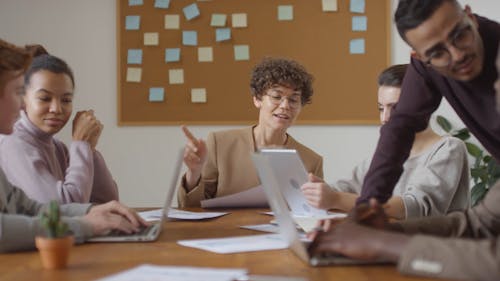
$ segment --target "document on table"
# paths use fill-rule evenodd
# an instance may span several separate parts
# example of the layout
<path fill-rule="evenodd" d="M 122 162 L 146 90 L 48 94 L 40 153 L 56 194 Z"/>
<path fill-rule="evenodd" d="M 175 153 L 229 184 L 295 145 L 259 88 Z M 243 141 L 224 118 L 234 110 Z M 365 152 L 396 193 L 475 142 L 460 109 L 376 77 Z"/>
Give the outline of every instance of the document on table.
<path fill-rule="evenodd" d="M 244 236 L 223 238 L 209 239 L 183 240 L 178 241 L 178 244 L 185 246 L 223 254 L 269 250 L 284 249 L 288 247 L 288 243 L 278 234 L 266 234 L 264 235 L 260 235 Z"/>
<path fill-rule="evenodd" d="M 160 266 L 145 264 L 99 280 L 97 281 L 149 281 L 153 280 L 172 281 L 198 281 L 202 280 L 207 281 L 230 281 L 238 279 L 244 279 L 247 273 L 247 269 L 232 269 L 185 267 L 169 266 Z"/>
<path fill-rule="evenodd" d="M 238 193 L 206 200 L 201 200 L 201 208 L 220 208 L 243 207 L 268 207 L 267 199 L 263 189 L 262 185 L 260 185 Z"/>
<path fill-rule="evenodd" d="M 193 212 L 175 209 L 170 209 L 168 214 L 168 218 L 174 219 L 189 220 L 200 220 L 214 218 L 222 216 L 228 214 L 227 212 Z M 162 213 L 162 209 L 157 209 L 155 210 L 145 211 L 137 213 L 145 220 L 148 221 L 155 221 L 160 220 Z"/>
<path fill-rule="evenodd" d="M 345 218 L 347 215 L 344 213 L 329 213 L 329 214 L 322 216 L 297 216 L 293 215 L 293 219 L 298 226 L 306 233 L 313 231 L 318 224 L 319 221 L 322 220 L 328 219 Z"/>

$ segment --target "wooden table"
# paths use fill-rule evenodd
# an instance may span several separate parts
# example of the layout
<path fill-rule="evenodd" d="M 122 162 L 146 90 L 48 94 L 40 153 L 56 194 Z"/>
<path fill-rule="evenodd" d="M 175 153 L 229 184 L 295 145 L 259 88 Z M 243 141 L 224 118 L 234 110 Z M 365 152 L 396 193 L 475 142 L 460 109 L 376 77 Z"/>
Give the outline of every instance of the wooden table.
<path fill-rule="evenodd" d="M 100 278 L 146 263 L 158 265 L 239 268 L 247 268 L 250 274 L 294 276 L 304 277 L 311 281 L 320 280 L 355 280 L 359 281 L 378 280 L 388 281 L 395 280 L 432 280 L 423 278 L 408 277 L 400 274 L 393 265 L 361 266 L 341 266 L 314 268 L 307 265 L 289 250 L 280 250 L 233 254 L 218 254 L 178 245 L 176 241 L 184 239 L 210 238 L 258 234 L 263 233 L 239 228 L 237 226 L 244 225 L 266 223 L 270 222 L 270 217 L 259 213 L 265 210 L 249 209 L 229 210 L 230 214 L 220 218 L 202 221 L 169 221 L 165 223 L 158 241 L 146 243 L 89 243 L 77 246 L 72 249 L 68 268 L 63 270 L 46 270 L 42 269 L 37 251 L 17 253 L 0 254 L 0 280 L 92 280 Z"/>

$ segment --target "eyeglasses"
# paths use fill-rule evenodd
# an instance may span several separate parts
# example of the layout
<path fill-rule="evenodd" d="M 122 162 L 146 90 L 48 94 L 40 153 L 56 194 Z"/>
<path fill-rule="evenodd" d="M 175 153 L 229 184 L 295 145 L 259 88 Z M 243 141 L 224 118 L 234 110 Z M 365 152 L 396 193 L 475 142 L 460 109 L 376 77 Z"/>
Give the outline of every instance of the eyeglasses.
<path fill-rule="evenodd" d="M 299 108 L 301 105 L 301 96 L 296 95 L 288 96 L 282 96 L 276 93 L 268 93 L 264 94 L 267 95 L 272 104 L 277 106 L 281 105 L 283 101 L 287 100 L 290 108 L 295 109 Z"/>
<path fill-rule="evenodd" d="M 460 50 L 465 50 L 473 45 L 475 39 L 475 35 L 473 31 L 472 26 L 469 21 L 467 24 L 457 29 L 450 37 L 450 43 L 442 45 L 450 45 Z M 435 67 L 442 68 L 448 67 L 451 63 L 452 59 L 452 56 L 449 50 L 449 46 L 440 46 L 431 52 L 427 61 L 426 60 L 426 64 L 431 65 Z"/>

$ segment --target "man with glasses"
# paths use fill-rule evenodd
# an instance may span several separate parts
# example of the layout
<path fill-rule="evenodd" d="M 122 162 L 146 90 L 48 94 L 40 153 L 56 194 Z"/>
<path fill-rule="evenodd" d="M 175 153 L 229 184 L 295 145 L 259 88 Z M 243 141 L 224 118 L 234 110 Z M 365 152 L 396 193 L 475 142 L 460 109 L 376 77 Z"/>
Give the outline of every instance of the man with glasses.
<path fill-rule="evenodd" d="M 500 181 L 491 189 L 482 202 L 473 208 L 460 212 L 454 212 L 444 216 L 431 217 L 389 224 L 382 207 L 378 202 L 385 203 L 392 194 L 392 190 L 402 171 L 402 165 L 409 154 L 415 133 L 425 129 L 430 116 L 438 107 L 442 97 L 446 98 L 469 129 L 492 155 L 500 161 L 500 115 L 496 108 L 500 108 L 500 54 L 497 55 L 500 37 L 500 24 L 473 14 L 467 5 L 463 10 L 456 0 L 400 0 L 395 15 L 396 25 L 401 36 L 413 49 L 411 64 L 406 73 L 401 92 L 401 97 L 389 120 L 381 129 L 381 136 L 368 173 L 365 179 L 362 193 L 358 200 L 360 204 L 355 208 L 346 222 L 339 224 L 325 232 L 318 232 L 310 249 L 313 254 L 328 252 L 339 252 L 351 257 L 367 259 L 383 259 L 395 262 L 401 272 L 432 277 L 473 280 L 500 280 Z M 495 95 L 494 83 L 497 90 L 497 101 Z M 418 234 L 413 237 L 406 234 Z M 451 236 L 459 238 L 444 238 Z"/>

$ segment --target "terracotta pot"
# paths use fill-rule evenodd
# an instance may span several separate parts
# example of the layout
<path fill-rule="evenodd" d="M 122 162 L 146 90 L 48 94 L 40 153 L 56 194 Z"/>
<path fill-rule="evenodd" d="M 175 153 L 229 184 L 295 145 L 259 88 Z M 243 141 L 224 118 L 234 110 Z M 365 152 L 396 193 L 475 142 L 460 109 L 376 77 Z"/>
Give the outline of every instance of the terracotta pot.
<path fill-rule="evenodd" d="M 54 239 L 38 236 L 35 239 L 35 244 L 39 251 L 43 267 L 47 269 L 56 269 L 65 268 L 67 264 L 68 259 L 70 250 L 73 245 L 74 241 L 74 236 L 68 236 Z"/>

